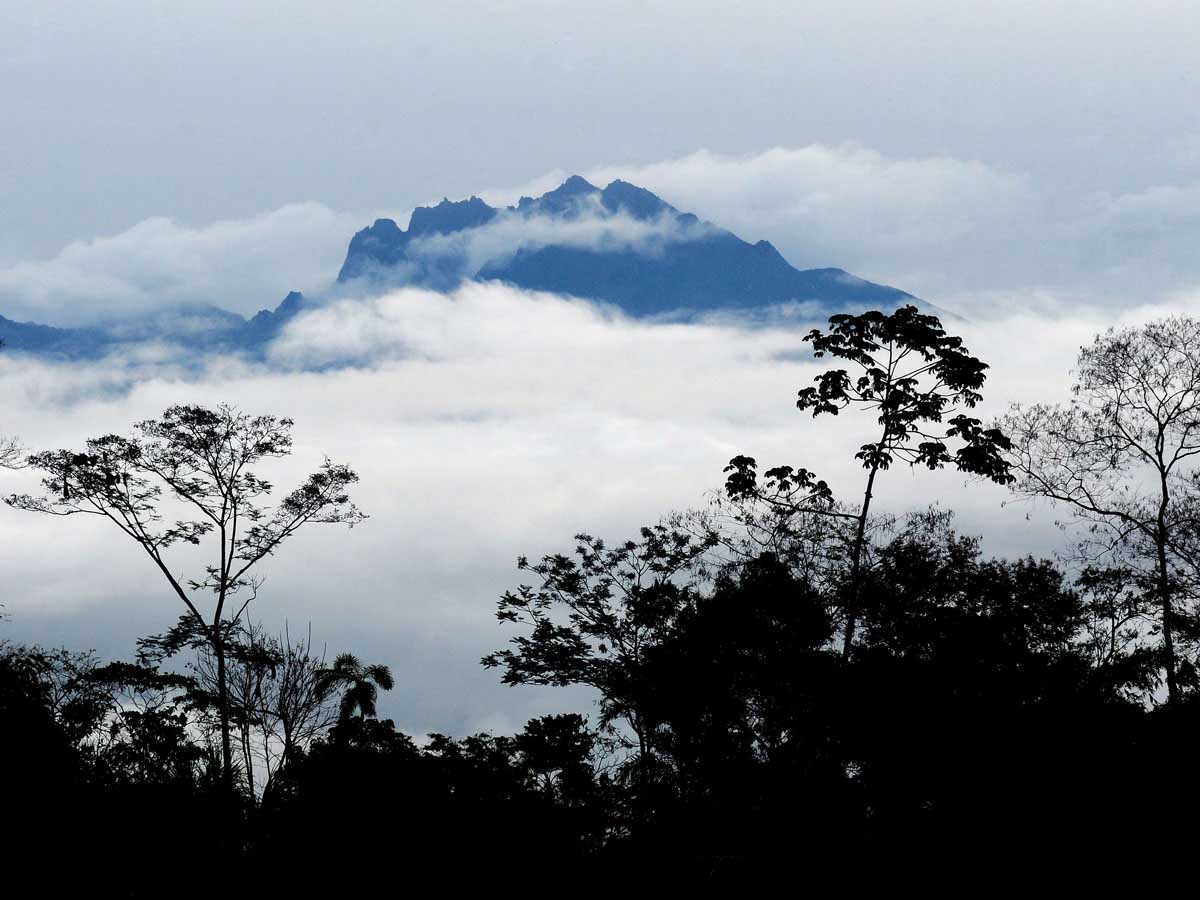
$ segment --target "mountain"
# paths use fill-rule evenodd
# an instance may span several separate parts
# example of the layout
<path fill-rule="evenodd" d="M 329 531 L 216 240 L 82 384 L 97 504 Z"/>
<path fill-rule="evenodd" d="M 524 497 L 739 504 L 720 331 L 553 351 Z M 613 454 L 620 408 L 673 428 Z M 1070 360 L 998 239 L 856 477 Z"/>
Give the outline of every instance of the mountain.
<path fill-rule="evenodd" d="M 116 322 L 103 327 L 81 328 L 59 328 L 33 323 L 16 322 L 0 315 L 0 347 L 52 358 L 76 360 L 96 358 L 121 347 L 149 341 L 162 341 L 180 344 L 192 350 L 257 353 L 282 330 L 285 325 L 305 308 L 305 300 L 300 292 L 290 292 L 276 308 L 261 310 L 249 320 L 214 306 L 205 306 L 161 312 L 135 321 Z"/>
<path fill-rule="evenodd" d="M 502 281 L 526 289 L 554 292 L 610 302 L 632 315 L 755 309 L 791 302 L 814 302 L 824 311 L 874 306 L 890 308 L 918 300 L 904 291 L 863 280 L 839 268 L 796 269 L 765 239 L 752 245 L 728 231 L 681 212 L 651 192 L 618 179 L 601 189 L 574 175 L 557 188 L 537 198 L 522 197 L 516 206 L 496 210 L 477 197 L 415 209 L 407 232 L 390 219 L 381 219 L 353 236 L 338 282 L 408 283 L 444 290 L 467 278 Z M 591 244 L 575 239 L 554 240 L 545 236 L 547 222 L 560 224 L 566 229 L 585 221 L 601 230 Z M 505 248 L 472 270 L 471 246 Z M 642 235 L 643 240 L 621 238 L 628 234 Z"/>
<path fill-rule="evenodd" d="M 103 355 L 109 344 L 109 338 L 104 332 L 94 329 L 59 328 L 35 323 L 19 322 L 0 316 L 0 347 L 25 351 L 51 357 L 79 359 Z"/>
<path fill-rule="evenodd" d="M 617 179 L 601 189 L 576 174 L 540 197 L 521 197 L 516 205 L 497 209 L 477 197 L 414 209 L 406 231 L 391 219 L 379 219 L 353 236 L 336 282 L 350 295 L 401 285 L 417 285 L 445 292 L 468 280 L 500 281 L 526 289 L 559 293 L 611 303 L 633 316 L 686 315 L 721 310 L 752 312 L 779 304 L 809 303 L 821 314 L 872 307 L 889 309 L 919 300 L 906 292 L 860 279 L 838 268 L 796 269 L 765 239 L 751 244 L 726 230 L 682 212 L 644 188 Z M 192 351 L 260 354 L 290 320 L 312 304 L 294 291 L 273 309 L 263 309 L 248 320 L 211 304 L 164 311 L 137 319 L 84 328 L 61 328 L 0 318 L 0 340 L 6 348 L 57 358 L 86 360 L 145 340 L 176 343 Z"/>

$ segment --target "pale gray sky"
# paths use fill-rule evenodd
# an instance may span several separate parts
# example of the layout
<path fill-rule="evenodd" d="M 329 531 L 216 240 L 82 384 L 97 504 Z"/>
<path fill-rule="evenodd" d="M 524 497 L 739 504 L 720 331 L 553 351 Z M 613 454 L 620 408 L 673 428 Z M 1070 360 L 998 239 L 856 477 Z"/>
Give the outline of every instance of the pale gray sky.
<path fill-rule="evenodd" d="M 0 0 L 0 265 L 48 258 L 71 242 L 122 232 L 150 217 L 172 217 L 185 227 L 262 215 L 295 202 L 313 201 L 339 211 L 405 210 L 424 200 L 522 184 L 547 172 L 643 167 L 703 150 L 726 156 L 853 142 L 892 160 L 946 158 L 1028 180 L 1038 197 L 1037 218 L 1068 222 L 1110 198 L 1160 188 L 1186 190 L 1200 179 L 1200 70 L 1193 61 L 1200 38 L 1200 6 L 1191 2 L 1079 0 L 725 2 L 630 0 L 596 3 L 545 0 L 364 2 L 184 0 L 51 4 L 36 0 Z M 1032 273 L 1045 281 L 1115 248 L 1094 236 Z M 964 283 L 901 285 L 916 290 L 987 289 L 1012 267 L 1006 260 L 990 280 L 985 253 Z M 1200 190 L 1171 206 L 1193 226 L 1200 215 Z M 803 247 L 803 235 L 766 233 L 776 244 Z"/>

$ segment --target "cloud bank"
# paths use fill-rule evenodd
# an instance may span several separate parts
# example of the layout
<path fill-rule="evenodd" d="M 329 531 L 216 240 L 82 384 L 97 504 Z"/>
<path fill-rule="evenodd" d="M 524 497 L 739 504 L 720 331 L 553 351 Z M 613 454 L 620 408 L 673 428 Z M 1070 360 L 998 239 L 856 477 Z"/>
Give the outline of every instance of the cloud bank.
<path fill-rule="evenodd" d="M 568 550 L 581 529 L 616 541 L 672 510 L 703 505 L 730 456 L 745 452 L 764 462 L 809 466 L 849 499 L 861 490 L 862 474 L 851 458 L 871 426 L 861 415 L 814 421 L 793 409 L 795 392 L 819 371 L 804 352 L 802 324 L 751 328 L 716 322 L 687 325 L 634 321 L 581 301 L 473 283 L 450 295 L 406 288 L 366 302 L 339 302 L 293 321 L 265 365 L 214 357 L 200 373 L 151 356 L 64 366 L 0 356 L 0 382 L 8 400 L 3 427 L 32 447 L 77 446 L 86 436 L 118 431 L 177 402 L 230 403 L 296 418 L 295 456 L 262 470 L 283 491 L 328 456 L 356 466 L 363 479 L 354 493 L 370 519 L 355 530 L 312 529 L 266 563 L 258 613 L 270 628 L 311 623 L 317 640 L 394 666 L 398 685 L 382 709 L 412 732 L 515 728 L 533 714 L 588 706 L 586 693 L 503 688 L 477 661 L 512 634 L 494 621 L 495 598 L 519 582 L 515 557 Z M 9 585 L 5 637 L 96 647 L 110 656 L 129 656 L 136 637 L 170 625 L 178 611 L 134 546 L 101 521 L 43 518 L 1 508 L 0 527 Z M 959 327 L 970 349 L 992 364 L 983 415 L 1000 411 L 1011 401 L 1065 398 L 1075 350 L 1114 317 L 1078 313 L 1052 320 L 1027 314 Z M 896 469 L 880 480 L 880 506 L 897 512 L 937 502 L 957 510 L 962 531 L 986 534 L 985 550 L 999 554 L 1044 552 L 1062 540 L 1050 508 L 1006 505 L 1006 491 L 949 474 Z M 5 491 L 27 489 L 32 475 L 4 472 Z M 1141 321 L 1169 307 L 1130 310 L 1121 320 Z M 1174 309 L 1199 311 L 1200 297 L 1180 298 Z M 313 370 L 332 358 L 356 360 L 352 366 Z"/>
<path fill-rule="evenodd" d="M 9 318 L 59 325 L 87 325 L 142 316 L 156 311 L 213 305 L 244 315 L 278 304 L 290 289 L 311 290 L 325 286 L 335 274 L 359 218 L 316 203 L 297 203 L 248 219 L 219 221 L 197 228 L 164 218 L 150 218 L 119 234 L 71 244 L 48 260 L 19 263 L 0 269 L 0 313 Z"/>
<path fill-rule="evenodd" d="M 668 213 L 649 219 L 639 219 L 622 212 L 613 214 L 603 207 L 596 196 L 590 195 L 577 201 L 571 215 L 566 218 L 541 214 L 523 214 L 504 208 L 486 225 L 446 234 L 435 233 L 420 235 L 409 243 L 407 250 L 408 257 L 428 268 L 451 269 L 460 278 L 474 278 L 486 266 L 504 264 L 520 251 L 533 251 L 550 245 L 604 252 L 632 251 L 649 256 L 660 255 L 669 244 L 701 239 L 711 233 L 712 225 L 684 220 Z"/>
<path fill-rule="evenodd" d="M 750 241 L 766 237 L 797 267 L 839 266 L 871 280 L 892 284 L 944 307 L 973 315 L 1004 316 L 1025 305 L 1045 312 L 1046 291 L 1053 291 L 1069 305 L 1135 306 L 1200 284 L 1200 259 L 1192 250 L 1200 238 L 1200 185 L 1186 169 L 1174 173 L 1182 179 L 1127 192 L 1069 192 L 1056 183 L 976 160 L 944 156 L 898 158 L 854 143 L 774 149 L 738 156 L 701 151 L 649 164 L 601 167 L 585 174 L 598 181 L 619 177 L 647 187 L 676 205 L 729 228 Z M 1190 152 L 1195 140 L 1175 147 L 1176 155 Z"/>
<path fill-rule="evenodd" d="M 983 238 L 990 243 L 1010 239 L 1015 224 L 1037 213 L 1038 197 L 1028 176 L 1002 171 L 977 161 L 943 157 L 896 159 L 853 143 L 839 146 L 814 145 L 798 148 L 779 148 L 744 156 L 727 156 L 704 151 L 643 166 L 605 168 L 594 174 L 603 179 L 618 177 L 644 185 L 707 218 L 711 218 L 752 240 L 768 236 L 800 268 L 835 265 L 854 271 L 898 271 L 900 261 L 940 250 L 943 260 Z"/>

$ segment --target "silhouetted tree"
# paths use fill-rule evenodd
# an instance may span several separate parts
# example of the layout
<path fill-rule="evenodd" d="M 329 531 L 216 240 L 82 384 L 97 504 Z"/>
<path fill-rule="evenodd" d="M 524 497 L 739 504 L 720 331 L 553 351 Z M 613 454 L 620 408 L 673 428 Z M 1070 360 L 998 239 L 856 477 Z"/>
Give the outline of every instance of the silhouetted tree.
<path fill-rule="evenodd" d="M 505 684 L 588 685 L 601 694 L 601 723 L 606 726 L 622 718 L 636 736 L 639 786 L 647 787 L 651 731 L 654 726 L 645 713 L 645 699 L 651 687 L 644 678 L 645 652 L 665 636 L 670 625 L 691 600 L 701 558 L 713 543 L 661 525 L 641 529 L 641 541 L 631 541 L 612 547 L 586 534 L 577 535 L 574 558 L 561 554 L 545 556 L 536 564 L 521 556 L 517 567 L 538 577 L 539 586 L 523 585 L 502 595 L 496 616 L 500 621 L 526 625 L 532 630 L 511 639 L 512 648 L 484 656 L 484 667 L 503 667 Z"/>
<path fill-rule="evenodd" d="M 224 405 L 213 409 L 197 406 L 171 406 L 159 418 L 138 423 L 132 437 L 110 435 L 88 440 L 83 451 L 45 451 L 29 457 L 30 464 L 43 472 L 44 495 L 12 495 L 6 501 L 15 508 L 57 515 L 91 514 L 106 518 L 140 546 L 186 608 L 191 627 L 204 636 L 216 659 L 222 755 L 226 785 L 233 789 L 233 763 L 225 666 L 228 633 L 253 597 L 257 584 L 250 571 L 304 525 L 319 523 L 355 524 L 365 518 L 349 500 L 347 490 L 358 478 L 348 467 L 328 462 L 271 510 L 262 504 L 273 487 L 251 470 L 258 462 L 290 454 L 292 420 L 268 415 L 254 417 Z M 214 557 L 197 577 L 187 578 L 174 568 L 166 553 L 177 544 L 203 545 L 208 540 Z M 185 516 L 165 524 L 164 497 L 174 501 L 172 511 Z"/>
<path fill-rule="evenodd" d="M 1051 561 L 1028 559 L 1011 561 L 983 559 L 977 539 L 958 536 L 944 521 L 922 515 L 880 551 L 879 563 L 864 583 L 863 637 L 851 673 L 842 736 L 872 812 L 867 838 L 880 849 L 929 860 L 930 846 L 950 856 L 962 852 L 995 860 L 1013 852 L 1032 860 L 1043 846 L 1060 864 L 1069 847 L 1084 850 L 1122 831 L 1117 822 L 1140 819 L 1139 804 L 1118 785 L 1121 772 L 1139 771 L 1144 710 L 1128 700 L 1121 679 L 1096 670 L 1086 638 L 1089 614 L 1086 602 Z"/>
<path fill-rule="evenodd" d="M 1195 569 L 1199 554 L 1195 551 L 1200 502 L 1194 458 L 1200 454 L 1200 322 L 1186 317 L 1169 317 L 1138 327 L 1108 330 L 1079 352 L 1072 401 L 1065 405 L 1014 406 L 1001 425 L 1012 436 L 1011 463 L 1018 477 L 1013 489 L 1024 496 L 1047 498 L 1067 506 L 1089 526 L 1083 549 L 1088 557 L 1111 556 L 1141 564 L 1151 573 L 1158 604 L 1168 696 L 1172 703 L 1180 700 L 1176 639 L 1180 567 Z"/>
<path fill-rule="evenodd" d="M 391 690 L 394 686 L 394 680 L 389 667 L 381 664 L 364 665 L 354 654 L 344 653 L 337 656 L 332 666 L 322 670 L 318 675 L 319 689 L 326 692 L 342 689 L 343 693 L 339 706 L 339 723 L 345 724 L 357 710 L 361 719 L 376 717 L 378 689 Z"/>
<path fill-rule="evenodd" d="M 767 471 L 768 490 L 759 487 L 754 459 L 740 455 L 729 462 L 727 488 L 731 495 L 754 495 L 855 520 L 845 612 L 843 655 L 849 655 L 858 619 L 858 596 L 869 515 L 877 475 L 897 460 L 934 469 L 952 464 L 957 470 L 1005 483 L 1012 480 L 1002 453 L 1009 441 L 998 428 L 985 428 L 980 420 L 957 411 L 962 407 L 972 408 L 980 401 L 987 365 L 968 353 L 959 337 L 946 334 L 937 317 L 920 313 L 915 306 L 905 306 L 888 315 L 878 311 L 831 316 L 829 331 L 812 330 L 806 337 L 818 359 L 828 355 L 851 364 L 858 374 L 840 368 L 826 371 L 815 378 L 817 385 L 799 390 L 797 408 L 815 415 L 834 414 L 852 406 L 876 412 L 880 429 L 877 439 L 862 446 L 856 456 L 868 473 L 862 504 L 851 514 L 833 505 L 829 487 L 807 470 L 781 466 Z M 950 428 L 934 434 L 933 426 L 946 422 Z M 952 453 L 946 441 L 955 440 L 960 445 Z"/>
<path fill-rule="evenodd" d="M 269 788 L 274 774 L 285 769 L 292 759 L 306 750 L 317 737 L 323 734 L 336 722 L 337 714 L 331 703 L 332 696 L 323 676 L 325 665 L 324 652 L 319 657 L 313 650 L 311 631 L 306 638 L 293 640 L 285 625 L 283 636 L 269 641 L 276 660 L 269 679 L 264 681 L 256 694 L 257 711 L 264 728 L 264 747 L 278 747 L 278 752 L 272 761 L 269 749 L 266 764 Z"/>
<path fill-rule="evenodd" d="M 0 814 L 0 842 L 11 879 L 23 872 L 44 877 L 44 867 L 54 858 L 45 837 L 62 824 L 62 817 L 82 810 L 74 799 L 83 780 L 84 768 L 74 741 L 53 713 L 51 696 L 45 678 L 47 663 L 38 649 L 0 645 L 0 770 L 5 776 L 4 804 Z"/>
<path fill-rule="evenodd" d="M 332 702 L 334 686 L 327 682 L 324 652 L 319 656 L 313 652 L 310 632 L 307 638 L 293 639 L 287 626 L 279 637 L 268 635 L 261 624 L 243 620 L 231 624 L 226 640 L 226 676 L 231 720 L 237 734 L 242 770 L 250 797 L 257 796 L 256 783 L 265 793 L 289 760 L 337 722 L 336 704 Z M 195 685 L 192 695 L 199 727 L 220 734 L 218 663 L 205 634 L 197 630 L 192 619 L 186 615 L 168 632 L 139 639 L 139 659 L 157 665 L 187 649 L 195 653 L 187 667 L 194 673 Z M 260 767 L 264 776 L 260 782 L 255 773 Z"/>
<path fill-rule="evenodd" d="M 13 469 L 25 468 L 27 461 L 25 452 L 16 436 L 0 436 L 0 468 Z"/>
<path fill-rule="evenodd" d="M 1139 572 L 1122 567 L 1104 567 L 1088 566 L 1078 576 L 1075 582 L 1086 616 L 1082 644 L 1090 653 L 1092 664 L 1097 674 L 1115 694 L 1139 703 L 1147 702 L 1160 679 L 1157 673 L 1161 670 L 1160 655 L 1151 642 L 1154 631 L 1157 604 L 1155 587 Z"/>
<path fill-rule="evenodd" d="M 15 842 L 1 839 L 11 877 L 37 876 L 52 894 L 97 889 L 97 871 L 106 873 L 100 892 L 118 896 L 154 896 L 178 859 L 178 834 L 193 829 L 208 836 L 213 853 L 236 844 L 236 833 L 229 827 L 227 794 L 220 780 L 220 759 L 214 748 L 199 743 L 191 726 L 190 678 L 137 664 L 118 662 L 100 665 L 92 654 L 32 647 L 0 648 L 0 764 L 8 776 L 0 831 L 19 834 Z M 4 701 L 6 673 L 16 670 L 24 674 L 18 689 L 26 716 L 14 716 Z M 134 851 L 140 856 L 136 876 L 124 870 L 106 871 L 113 859 Z M 13 760 L 13 749 L 24 761 Z"/>
<path fill-rule="evenodd" d="M 520 754 L 522 763 L 531 776 L 533 784 L 553 800 L 573 800 L 584 785 L 590 785 L 593 774 L 591 758 L 595 737 L 587 728 L 585 718 L 577 713 L 545 716 L 529 720 L 523 732 L 514 737 L 514 749 Z"/>
<path fill-rule="evenodd" d="M 657 725 L 653 744 L 670 776 L 671 798 L 661 803 L 656 831 L 663 850 L 732 872 L 731 867 L 745 869 L 747 857 L 774 858 L 810 853 L 817 859 L 843 842 L 858 811 L 840 754 L 836 725 L 840 702 L 841 658 L 829 650 L 833 627 L 829 598 L 769 552 L 723 572 L 712 589 L 680 613 L 666 637 L 647 651 L 648 715 Z"/>

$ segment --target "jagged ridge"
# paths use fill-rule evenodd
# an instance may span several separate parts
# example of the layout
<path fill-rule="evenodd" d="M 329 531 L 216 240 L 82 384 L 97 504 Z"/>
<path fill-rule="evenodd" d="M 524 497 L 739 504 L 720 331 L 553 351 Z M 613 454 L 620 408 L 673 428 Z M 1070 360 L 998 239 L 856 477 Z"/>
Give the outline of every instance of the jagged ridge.
<path fill-rule="evenodd" d="M 648 190 L 617 179 L 601 190 L 577 175 L 538 198 L 522 197 L 516 206 L 499 211 L 477 197 L 415 209 L 407 232 L 390 219 L 381 219 L 355 235 L 338 278 L 340 282 L 364 279 L 420 284 L 446 290 L 461 279 L 409 252 L 415 239 L 433 232 L 444 235 L 486 226 L 502 214 L 553 217 L 569 221 L 586 215 L 613 216 L 620 214 L 642 222 L 659 220 L 673 223 L 690 237 L 672 241 L 648 254 L 635 249 L 597 249 L 559 244 L 532 246 L 483 265 L 473 277 L 507 282 L 522 288 L 555 292 L 615 303 L 631 315 L 651 315 L 678 311 L 743 310 L 784 303 L 812 301 L 831 311 L 860 306 L 897 306 L 917 299 L 903 291 L 863 280 L 837 268 L 797 270 L 765 239 L 752 245 L 731 233 L 678 210 Z"/>
<path fill-rule="evenodd" d="M 747 311 L 790 302 L 814 302 L 822 314 L 864 307 L 892 307 L 919 300 L 898 289 L 865 281 L 837 268 L 797 270 L 765 239 L 751 245 L 732 233 L 680 211 L 646 189 L 617 179 L 601 189 L 576 174 L 540 197 L 521 197 L 516 206 L 498 210 L 477 197 L 414 209 L 407 231 L 390 219 L 379 219 L 353 236 L 337 281 L 366 282 L 368 287 L 412 283 L 447 291 L 467 277 L 506 282 L 525 289 L 553 292 L 614 303 L 631 315 L 698 313 L 723 309 Z M 248 320 L 210 305 L 107 327 L 61 328 L 0 318 L 0 339 L 7 348 L 65 359 L 95 358 L 125 343 L 151 339 L 177 341 L 193 349 L 258 353 L 307 305 L 302 295 L 293 291 L 274 309 L 264 309 Z M 467 236 L 496 222 L 502 216 L 520 218 L 545 217 L 571 223 L 591 215 L 619 226 L 628 222 L 647 223 L 669 235 L 649 252 L 634 243 L 592 247 L 543 239 L 485 261 L 475 272 L 463 274 L 463 260 L 454 255 L 453 236 Z M 450 236 L 447 255 L 434 258 L 411 252 L 415 247 Z"/>

